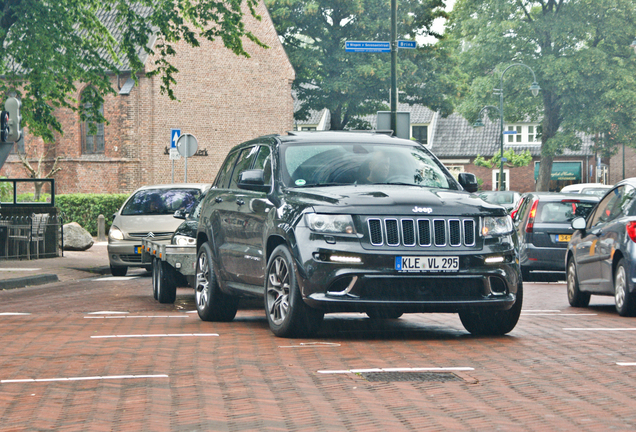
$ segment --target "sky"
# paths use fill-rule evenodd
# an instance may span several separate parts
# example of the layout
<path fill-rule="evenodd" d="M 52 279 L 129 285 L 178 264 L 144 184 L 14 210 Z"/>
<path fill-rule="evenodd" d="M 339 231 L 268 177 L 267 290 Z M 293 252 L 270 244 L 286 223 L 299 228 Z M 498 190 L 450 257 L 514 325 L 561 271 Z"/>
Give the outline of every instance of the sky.
<path fill-rule="evenodd" d="M 433 23 L 432 29 L 436 32 L 441 33 L 443 32 L 446 19 L 441 18 L 437 18 Z M 431 44 L 436 42 L 436 39 L 433 37 L 424 37 L 416 39 L 419 44 Z M 446 6 L 445 11 L 450 12 L 454 5 L 456 0 L 445 0 Z"/>

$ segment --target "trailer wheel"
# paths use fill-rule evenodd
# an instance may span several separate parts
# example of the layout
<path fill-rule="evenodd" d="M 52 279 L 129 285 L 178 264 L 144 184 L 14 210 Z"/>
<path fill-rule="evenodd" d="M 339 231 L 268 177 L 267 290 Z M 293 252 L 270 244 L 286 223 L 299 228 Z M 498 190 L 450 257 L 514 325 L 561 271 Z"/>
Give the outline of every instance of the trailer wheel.
<path fill-rule="evenodd" d="M 157 262 L 157 258 L 153 257 L 152 260 L 152 268 L 151 266 L 152 272 L 152 286 L 153 296 L 156 301 L 158 298 L 158 291 L 157 289 L 158 277 L 157 275 L 159 271 L 159 267 Z"/>
<path fill-rule="evenodd" d="M 156 286 L 157 290 L 157 300 L 161 303 L 174 303 L 176 299 L 176 290 L 177 286 L 176 281 L 176 272 L 174 268 L 164 261 L 157 259 L 155 259 L 157 271 L 156 272 L 156 278 L 157 282 Z"/>

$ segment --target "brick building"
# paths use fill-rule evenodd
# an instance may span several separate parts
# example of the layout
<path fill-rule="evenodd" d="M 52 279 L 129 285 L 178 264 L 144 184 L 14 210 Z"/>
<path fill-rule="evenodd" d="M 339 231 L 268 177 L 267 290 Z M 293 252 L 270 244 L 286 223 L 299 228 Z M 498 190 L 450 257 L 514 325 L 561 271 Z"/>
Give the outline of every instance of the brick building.
<path fill-rule="evenodd" d="M 244 16 L 246 27 L 270 48 L 264 50 L 245 38 L 244 45 L 251 58 L 238 57 L 219 42 L 202 41 L 200 47 L 193 48 L 184 43 L 178 45 L 178 53 L 172 62 L 179 71 L 175 88 L 176 102 L 160 93 L 160 77 L 148 78 L 140 73 L 138 86 L 134 86 L 129 72 L 111 78 L 111 82 L 118 94 L 107 98 L 102 109 L 110 124 L 98 127 L 97 135 L 90 135 L 87 126 L 81 123 L 78 114 L 68 110 L 59 110 L 57 114 L 63 126 L 64 134 L 56 137 L 55 143 L 47 145 L 24 130 L 24 140 L 18 143 L 0 171 L 0 176 L 23 179 L 28 175 L 15 151 L 25 151 L 33 166 L 40 154 L 47 153 L 47 173 L 56 157 L 61 157 L 58 166 L 62 169 L 55 177 L 57 194 L 80 192 L 97 193 L 130 192 L 142 185 L 172 183 L 173 163 L 167 153 L 170 143 L 170 130 L 175 128 L 198 137 L 199 153 L 188 159 L 187 178 L 189 182 L 212 182 L 229 148 L 241 142 L 265 134 L 282 133 L 293 128 L 293 104 L 291 88 L 295 73 L 280 42 L 267 10 L 262 2 L 257 9 L 262 21 L 255 20 L 249 13 Z M 174 182 L 184 181 L 184 158 L 174 161 Z M 155 59 L 146 56 L 141 58 L 149 71 Z M 79 85 L 75 97 L 80 103 L 85 85 Z M 104 22 L 108 26 L 112 21 L 105 17 Z"/>

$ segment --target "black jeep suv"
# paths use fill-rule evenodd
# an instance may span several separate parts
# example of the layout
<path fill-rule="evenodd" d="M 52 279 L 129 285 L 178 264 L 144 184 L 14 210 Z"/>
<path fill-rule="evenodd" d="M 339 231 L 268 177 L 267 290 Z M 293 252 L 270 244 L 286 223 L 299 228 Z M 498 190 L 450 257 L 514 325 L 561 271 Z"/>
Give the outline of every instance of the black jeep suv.
<path fill-rule="evenodd" d="M 318 328 L 325 312 L 364 312 L 371 318 L 399 318 L 403 313 L 426 312 L 458 312 L 465 329 L 474 334 L 504 334 L 511 331 L 518 321 L 522 303 L 522 284 L 517 250 L 512 240 L 513 224 L 503 207 L 488 204 L 472 193 L 478 188 L 474 174 L 461 173 L 457 182 L 445 167 L 423 146 L 416 142 L 380 134 L 344 132 L 293 132 L 286 136 L 265 136 L 236 146 L 229 153 L 203 203 L 197 233 L 196 300 L 199 317 L 207 321 L 230 321 L 235 317 L 239 296 L 263 296 L 269 326 L 275 335 L 285 337 L 308 336 Z"/>

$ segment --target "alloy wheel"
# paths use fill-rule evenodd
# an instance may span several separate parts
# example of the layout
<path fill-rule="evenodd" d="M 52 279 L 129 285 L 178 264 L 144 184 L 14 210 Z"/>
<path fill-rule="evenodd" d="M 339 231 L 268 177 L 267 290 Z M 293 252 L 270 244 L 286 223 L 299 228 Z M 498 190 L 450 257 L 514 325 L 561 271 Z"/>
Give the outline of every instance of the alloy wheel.
<path fill-rule="evenodd" d="M 290 291 L 290 277 L 288 265 L 282 257 L 276 257 L 269 270 L 267 289 L 267 298 L 268 312 L 273 323 L 277 325 L 281 324 L 285 319 L 290 311 L 289 299 Z"/>

